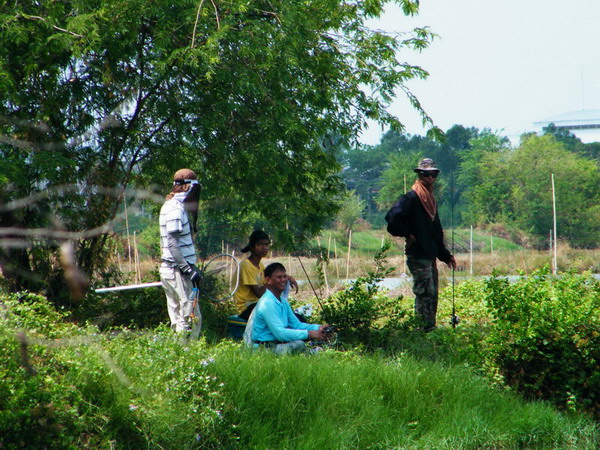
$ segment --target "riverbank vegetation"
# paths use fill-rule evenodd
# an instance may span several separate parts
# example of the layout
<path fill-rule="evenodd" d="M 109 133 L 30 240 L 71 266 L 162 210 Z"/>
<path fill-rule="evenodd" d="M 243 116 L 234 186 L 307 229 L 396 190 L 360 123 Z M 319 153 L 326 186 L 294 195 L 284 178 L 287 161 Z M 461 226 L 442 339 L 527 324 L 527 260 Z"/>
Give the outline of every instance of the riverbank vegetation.
<path fill-rule="evenodd" d="M 95 326 L 78 327 L 41 296 L 20 294 L 2 295 L 0 350 L 4 363 L 0 380 L 0 428 L 4 447 L 37 446 L 91 448 L 119 447 L 250 448 L 337 448 L 382 446 L 412 448 L 470 448 L 493 447 L 594 448 L 598 443 L 598 424 L 577 412 L 586 410 L 583 393 L 571 389 L 562 400 L 561 413 L 532 393 L 533 401 L 520 398 L 518 386 L 508 383 L 511 366 L 501 367 L 502 334 L 518 323 L 508 316 L 506 326 L 495 327 L 495 319 L 488 314 L 487 333 L 482 335 L 484 305 L 474 292 L 483 293 L 485 286 L 462 288 L 457 297 L 468 299 L 470 311 L 461 303 L 463 322 L 456 330 L 444 325 L 435 333 L 425 334 L 412 330 L 407 321 L 388 328 L 390 342 L 395 341 L 397 346 L 371 347 L 372 338 L 364 335 L 366 346 L 349 346 L 351 334 L 338 337 L 347 344 L 329 348 L 311 356 L 277 357 L 267 352 L 252 353 L 229 340 L 187 342 L 164 326 L 139 330 L 118 328 L 101 334 Z M 529 327 L 537 332 L 522 347 L 523 357 L 544 349 L 542 329 Z M 546 376 L 521 385 L 542 389 L 549 376 L 555 381 L 561 373 Z M 574 349 L 597 351 L 597 342 L 575 343 Z M 483 356 L 483 347 L 493 342 L 497 350 L 488 361 Z M 575 322 L 564 322 L 564 327 L 553 331 L 559 334 Z M 400 308 L 409 311 L 408 303 L 399 301 Z M 476 339 L 487 334 L 491 339 Z"/>

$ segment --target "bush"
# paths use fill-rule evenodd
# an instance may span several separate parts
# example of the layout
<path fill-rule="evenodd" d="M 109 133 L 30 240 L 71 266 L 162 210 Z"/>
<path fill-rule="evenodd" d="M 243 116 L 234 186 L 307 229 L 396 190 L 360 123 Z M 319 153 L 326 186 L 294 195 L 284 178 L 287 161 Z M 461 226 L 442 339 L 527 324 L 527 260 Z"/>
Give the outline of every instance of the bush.
<path fill-rule="evenodd" d="M 545 268 L 512 284 L 506 279 L 491 277 L 487 283 L 488 294 L 486 300 L 492 316 L 493 324 L 487 337 L 489 348 L 487 365 L 489 370 L 498 372 L 507 384 L 530 398 L 547 399 L 564 408 L 585 410 L 600 416 L 600 310 L 600 283 L 588 275 L 567 274 L 557 278 L 549 275 Z"/>
<path fill-rule="evenodd" d="M 193 448 L 232 448 L 236 437 L 222 396 L 223 384 L 208 372 L 212 359 L 209 347 L 202 341 L 188 345 L 178 336 L 163 326 L 149 333 L 115 331 L 109 335 L 100 335 L 95 327 L 81 328 L 64 321 L 70 317 L 58 311 L 42 296 L 24 293 L 6 295 L 0 293 L 0 442 L 0 448 Z M 14 337 L 23 330 L 20 341 Z"/>
<path fill-rule="evenodd" d="M 73 313 L 78 320 L 90 321 L 102 328 L 117 327 L 144 328 L 155 327 L 168 319 L 164 290 L 160 286 L 151 288 L 130 290 L 97 294 L 91 289 Z M 151 276 L 152 281 L 159 280 L 158 271 L 154 271 Z M 123 280 L 116 280 L 123 283 L 128 284 Z"/>
<path fill-rule="evenodd" d="M 385 255 L 391 244 L 387 241 L 375 256 L 375 270 L 371 272 L 365 277 L 361 277 L 356 280 L 347 288 L 336 293 L 324 300 L 320 314 L 322 320 L 336 327 L 342 340 L 351 343 L 358 343 L 373 347 L 380 345 L 393 330 L 407 326 L 409 322 L 410 313 L 400 306 L 402 297 L 392 299 L 381 293 L 378 283 L 393 270 L 385 266 Z"/>

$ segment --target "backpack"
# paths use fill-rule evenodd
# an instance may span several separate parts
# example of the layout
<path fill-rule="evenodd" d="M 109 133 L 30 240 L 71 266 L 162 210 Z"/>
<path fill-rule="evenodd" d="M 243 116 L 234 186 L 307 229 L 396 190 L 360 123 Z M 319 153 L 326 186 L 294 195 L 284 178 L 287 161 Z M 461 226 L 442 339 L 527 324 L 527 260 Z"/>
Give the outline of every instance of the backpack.
<path fill-rule="evenodd" d="M 392 207 L 388 212 L 385 217 L 387 224 L 387 230 L 392 236 L 405 237 L 410 234 L 408 221 L 403 210 L 405 207 L 405 196 L 403 195 Z"/>

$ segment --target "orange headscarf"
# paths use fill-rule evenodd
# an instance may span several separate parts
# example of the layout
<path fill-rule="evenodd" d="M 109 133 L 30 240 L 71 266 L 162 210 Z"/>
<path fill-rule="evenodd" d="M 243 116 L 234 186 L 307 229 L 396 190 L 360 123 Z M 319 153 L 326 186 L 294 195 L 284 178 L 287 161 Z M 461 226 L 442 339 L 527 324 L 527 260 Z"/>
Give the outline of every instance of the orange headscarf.
<path fill-rule="evenodd" d="M 435 197 L 433 193 L 433 186 L 430 188 L 428 188 L 422 183 L 420 179 L 417 179 L 413 185 L 412 188 L 416 193 L 431 221 L 433 222 L 437 211 L 437 203 Z"/>

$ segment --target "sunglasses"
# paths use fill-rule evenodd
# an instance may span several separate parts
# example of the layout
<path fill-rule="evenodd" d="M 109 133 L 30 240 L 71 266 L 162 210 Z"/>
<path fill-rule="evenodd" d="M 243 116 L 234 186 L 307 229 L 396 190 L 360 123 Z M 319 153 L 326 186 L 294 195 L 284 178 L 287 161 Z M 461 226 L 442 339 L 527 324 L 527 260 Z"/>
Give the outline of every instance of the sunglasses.
<path fill-rule="evenodd" d="M 440 172 L 434 171 L 421 171 L 420 174 L 421 175 L 425 177 L 430 177 L 437 178 L 439 173 Z"/>

